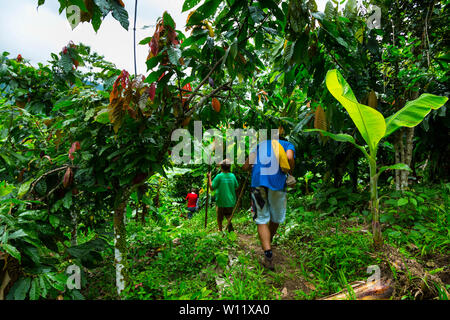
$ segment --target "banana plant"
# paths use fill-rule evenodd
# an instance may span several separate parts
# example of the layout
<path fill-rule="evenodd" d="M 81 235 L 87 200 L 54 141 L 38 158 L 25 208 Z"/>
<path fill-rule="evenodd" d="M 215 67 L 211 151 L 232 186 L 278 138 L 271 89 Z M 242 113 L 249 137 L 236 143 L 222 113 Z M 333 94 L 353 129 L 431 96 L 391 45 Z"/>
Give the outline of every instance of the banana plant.
<path fill-rule="evenodd" d="M 351 143 L 361 150 L 368 160 L 370 173 L 370 204 L 372 216 L 372 225 L 373 239 L 375 248 L 381 247 L 383 242 L 382 239 L 380 223 L 379 202 L 377 190 L 377 184 L 380 174 L 386 170 L 392 169 L 403 170 L 411 170 L 406 164 L 400 163 L 389 166 L 383 166 L 377 170 L 377 152 L 380 140 L 387 137 L 401 127 L 414 127 L 418 125 L 432 109 L 435 110 L 441 108 L 449 98 L 426 93 L 414 100 L 407 102 L 403 108 L 394 114 L 386 118 L 379 112 L 375 109 L 358 102 L 351 88 L 339 71 L 335 69 L 328 71 L 326 77 L 326 85 L 331 94 L 339 101 L 346 110 L 363 138 L 367 144 L 366 146 L 359 145 L 351 135 L 341 133 L 336 134 L 319 129 L 307 129 L 303 131 L 316 131 L 337 141 Z"/>

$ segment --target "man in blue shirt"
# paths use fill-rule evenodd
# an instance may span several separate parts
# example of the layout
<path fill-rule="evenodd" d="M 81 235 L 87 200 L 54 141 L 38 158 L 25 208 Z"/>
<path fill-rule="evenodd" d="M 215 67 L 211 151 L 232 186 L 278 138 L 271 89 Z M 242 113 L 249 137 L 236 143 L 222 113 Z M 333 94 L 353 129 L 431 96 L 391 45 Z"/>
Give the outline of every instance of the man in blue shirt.
<path fill-rule="evenodd" d="M 285 218 L 287 198 L 286 197 L 286 174 L 282 171 L 272 146 L 272 140 L 265 140 L 258 144 L 251 152 L 249 157 L 243 167 L 244 171 L 252 167 L 251 192 L 252 207 L 255 215 L 254 220 L 257 225 L 258 233 L 264 253 L 264 258 L 263 265 L 269 269 L 274 270 L 273 259 L 273 254 L 271 248 L 271 243 L 274 236 L 280 223 L 284 222 Z M 290 169 L 288 169 L 291 174 L 295 164 L 295 147 L 289 142 L 280 137 L 278 141 L 285 150 Z"/>

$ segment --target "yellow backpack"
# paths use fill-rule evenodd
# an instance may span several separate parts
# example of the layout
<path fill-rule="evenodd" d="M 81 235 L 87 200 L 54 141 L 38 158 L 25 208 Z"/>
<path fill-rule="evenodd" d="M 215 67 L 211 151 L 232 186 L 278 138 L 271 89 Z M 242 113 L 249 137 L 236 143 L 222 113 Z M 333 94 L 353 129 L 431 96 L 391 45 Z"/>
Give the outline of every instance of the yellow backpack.
<path fill-rule="evenodd" d="M 279 142 L 278 140 L 271 140 L 272 145 L 272 149 L 273 149 L 277 160 L 283 172 L 286 173 L 290 170 L 290 166 L 287 157 L 286 153 L 283 147 Z"/>

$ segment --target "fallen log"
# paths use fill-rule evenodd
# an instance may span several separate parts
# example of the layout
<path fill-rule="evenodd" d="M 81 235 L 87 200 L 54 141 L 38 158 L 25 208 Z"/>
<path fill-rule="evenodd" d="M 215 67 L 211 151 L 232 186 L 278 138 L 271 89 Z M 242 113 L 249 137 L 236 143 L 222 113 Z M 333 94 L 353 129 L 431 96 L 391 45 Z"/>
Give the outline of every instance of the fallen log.
<path fill-rule="evenodd" d="M 350 292 L 346 289 L 339 292 L 320 299 L 321 300 L 347 300 L 351 299 L 362 300 L 386 300 L 390 298 L 393 292 L 392 281 L 389 279 L 381 279 L 379 282 L 375 281 L 368 282 L 362 281 L 357 281 L 349 284 L 352 292 Z"/>

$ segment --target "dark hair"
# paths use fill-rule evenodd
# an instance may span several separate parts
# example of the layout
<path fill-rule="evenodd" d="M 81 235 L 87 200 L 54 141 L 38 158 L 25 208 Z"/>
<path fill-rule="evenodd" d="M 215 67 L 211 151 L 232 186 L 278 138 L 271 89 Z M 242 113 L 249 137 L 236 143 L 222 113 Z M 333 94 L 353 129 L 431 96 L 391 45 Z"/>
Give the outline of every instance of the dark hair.
<path fill-rule="evenodd" d="M 220 164 L 221 168 L 224 172 L 229 172 L 231 168 L 231 163 L 228 159 L 224 159 Z"/>
<path fill-rule="evenodd" d="M 196 188 L 191 188 L 191 192 L 195 193 L 196 192 Z"/>

